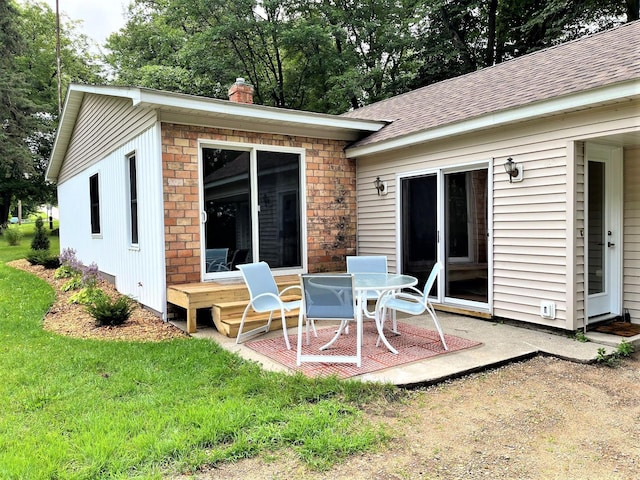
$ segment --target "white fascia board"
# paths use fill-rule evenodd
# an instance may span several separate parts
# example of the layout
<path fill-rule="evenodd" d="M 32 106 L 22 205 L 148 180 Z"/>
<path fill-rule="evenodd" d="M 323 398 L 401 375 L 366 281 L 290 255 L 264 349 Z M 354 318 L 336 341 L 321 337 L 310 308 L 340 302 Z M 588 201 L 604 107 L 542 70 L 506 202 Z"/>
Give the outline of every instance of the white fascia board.
<path fill-rule="evenodd" d="M 397 149 L 404 148 L 431 141 L 484 129 L 561 113 L 600 105 L 618 100 L 632 99 L 640 96 L 640 79 L 584 92 L 559 97 L 525 106 L 483 115 L 475 118 L 395 138 L 366 145 L 346 149 L 346 157 L 352 158 L 375 154 Z"/>
<path fill-rule="evenodd" d="M 326 128 L 354 130 L 365 132 L 376 132 L 385 126 L 386 122 L 349 118 L 340 116 L 262 106 L 253 104 L 244 104 L 221 100 L 166 92 L 152 91 L 142 89 L 138 102 L 134 101 L 134 106 L 140 104 L 150 107 L 164 107 L 191 110 L 206 113 L 228 116 L 249 118 L 256 121 L 285 124 L 296 124 L 306 126 L 314 126 Z"/>

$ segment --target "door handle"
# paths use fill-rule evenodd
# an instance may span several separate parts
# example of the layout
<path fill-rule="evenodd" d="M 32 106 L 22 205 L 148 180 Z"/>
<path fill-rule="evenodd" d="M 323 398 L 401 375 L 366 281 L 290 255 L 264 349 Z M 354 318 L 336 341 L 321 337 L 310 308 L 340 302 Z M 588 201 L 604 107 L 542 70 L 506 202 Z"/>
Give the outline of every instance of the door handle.
<path fill-rule="evenodd" d="M 608 241 L 608 246 L 609 248 L 615 246 L 615 243 L 609 242 Z"/>

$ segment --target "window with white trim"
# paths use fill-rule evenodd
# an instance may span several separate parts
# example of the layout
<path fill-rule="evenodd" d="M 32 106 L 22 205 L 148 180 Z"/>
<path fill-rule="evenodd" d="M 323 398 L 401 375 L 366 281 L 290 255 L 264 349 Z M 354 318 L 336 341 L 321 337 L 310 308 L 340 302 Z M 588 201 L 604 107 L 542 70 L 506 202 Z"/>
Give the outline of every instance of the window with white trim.
<path fill-rule="evenodd" d="M 129 178 L 128 187 L 129 185 L 129 221 L 130 243 L 133 245 L 138 245 L 138 205 L 137 182 L 137 167 L 135 154 L 132 154 L 127 158 Z"/>
<path fill-rule="evenodd" d="M 99 176 L 97 172 L 89 178 L 90 206 L 91 234 L 97 235 L 101 233 L 100 214 L 99 182 Z"/>

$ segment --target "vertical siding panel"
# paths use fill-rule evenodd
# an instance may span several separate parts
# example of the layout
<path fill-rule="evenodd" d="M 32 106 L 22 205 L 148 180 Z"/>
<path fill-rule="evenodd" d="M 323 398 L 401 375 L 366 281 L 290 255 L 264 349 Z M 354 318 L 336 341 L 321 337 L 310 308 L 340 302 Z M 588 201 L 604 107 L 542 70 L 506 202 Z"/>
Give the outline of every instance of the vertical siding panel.
<path fill-rule="evenodd" d="M 130 295 L 149 307 L 161 313 L 166 311 L 165 292 L 162 181 L 159 127 L 155 126 L 117 149 L 106 157 L 59 186 L 61 248 L 75 248 L 79 259 L 85 264 L 95 262 L 102 271 L 115 277 L 116 287 L 120 293 Z M 130 242 L 128 174 L 127 155 L 135 151 L 138 171 L 139 247 L 133 247 Z M 101 238 L 95 238 L 90 232 L 89 191 L 89 177 L 98 172 L 99 177 L 101 225 Z"/>
<path fill-rule="evenodd" d="M 623 272 L 623 306 L 629 309 L 632 321 L 640 324 L 640 191 L 638 187 L 640 183 L 640 148 L 636 147 L 632 149 L 625 149 L 624 154 L 624 249 Z"/>

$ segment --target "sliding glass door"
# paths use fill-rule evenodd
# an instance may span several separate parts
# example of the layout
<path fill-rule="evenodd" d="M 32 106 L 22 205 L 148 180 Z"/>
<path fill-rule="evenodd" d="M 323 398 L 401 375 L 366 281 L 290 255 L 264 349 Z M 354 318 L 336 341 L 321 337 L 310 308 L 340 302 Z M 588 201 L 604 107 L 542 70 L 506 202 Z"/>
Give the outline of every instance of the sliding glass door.
<path fill-rule="evenodd" d="M 488 304 L 488 198 L 488 168 L 482 168 L 449 171 L 443 170 L 401 179 L 401 252 L 403 273 L 414 274 L 423 284 L 436 261 L 440 260 L 445 267 L 439 279 L 439 284 L 430 292 L 442 302 L 469 304 Z"/>
<path fill-rule="evenodd" d="M 201 175 L 201 199 L 203 207 L 202 246 L 204 280 L 237 275 L 236 264 L 262 260 L 267 261 L 272 269 L 284 269 L 301 270 L 303 258 L 301 189 L 301 154 L 297 153 L 249 149 L 219 148 L 206 146 L 202 148 Z"/>
<path fill-rule="evenodd" d="M 444 204 L 445 244 L 444 258 L 445 262 L 445 297 L 483 303 L 488 303 L 487 220 L 487 169 L 469 171 L 448 173 L 444 173 Z"/>

